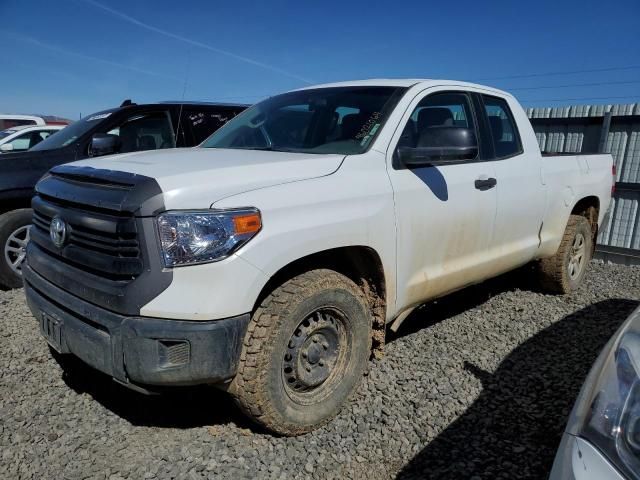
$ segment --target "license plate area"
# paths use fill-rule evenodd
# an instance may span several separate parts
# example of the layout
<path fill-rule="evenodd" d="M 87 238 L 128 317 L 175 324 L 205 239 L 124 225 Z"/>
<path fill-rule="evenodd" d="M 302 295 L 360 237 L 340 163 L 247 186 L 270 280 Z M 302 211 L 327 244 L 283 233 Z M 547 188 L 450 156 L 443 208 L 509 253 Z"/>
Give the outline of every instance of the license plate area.
<path fill-rule="evenodd" d="M 41 323 L 40 321 L 41 332 L 51 347 L 55 349 L 57 352 L 62 353 L 62 321 L 43 312 L 41 316 Z"/>

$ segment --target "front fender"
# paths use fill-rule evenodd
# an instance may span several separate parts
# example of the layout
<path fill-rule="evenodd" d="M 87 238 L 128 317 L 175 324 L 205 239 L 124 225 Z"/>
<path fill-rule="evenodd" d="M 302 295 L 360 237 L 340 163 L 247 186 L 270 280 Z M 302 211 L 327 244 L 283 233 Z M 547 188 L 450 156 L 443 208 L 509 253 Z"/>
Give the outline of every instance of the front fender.
<path fill-rule="evenodd" d="M 348 157 L 337 172 L 329 176 L 265 188 L 230 197 L 214 204 L 213 208 L 231 208 L 241 206 L 255 206 L 261 210 L 263 230 L 236 254 L 270 277 L 289 264 L 304 257 L 330 249 L 351 246 L 364 246 L 373 249 L 379 256 L 382 262 L 387 288 L 387 302 L 389 306 L 395 305 L 395 273 L 396 235 L 392 191 L 384 165 L 384 157 L 374 151 L 364 155 Z"/>
<path fill-rule="evenodd" d="M 157 297 L 141 309 L 142 315 L 166 318 L 198 320 L 212 320 L 240 315 L 252 311 L 256 301 L 270 278 L 283 268 L 295 261 L 315 253 L 334 248 L 352 246 L 366 246 L 376 251 L 382 261 L 385 277 L 387 305 L 387 317 L 394 314 L 396 280 L 395 269 L 395 226 L 392 193 L 382 154 L 371 153 L 345 159 L 345 164 L 336 173 L 323 177 L 266 187 L 228 197 L 213 204 L 211 208 L 257 207 L 261 210 L 263 227 L 255 237 L 230 257 L 219 262 L 175 268 L 171 285 Z"/>

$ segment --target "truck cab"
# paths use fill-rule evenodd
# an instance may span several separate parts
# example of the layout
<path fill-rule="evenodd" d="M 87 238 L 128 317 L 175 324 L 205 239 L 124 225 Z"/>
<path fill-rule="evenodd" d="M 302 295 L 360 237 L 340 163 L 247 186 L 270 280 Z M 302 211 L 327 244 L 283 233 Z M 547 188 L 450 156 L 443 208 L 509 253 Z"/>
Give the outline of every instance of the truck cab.
<path fill-rule="evenodd" d="M 509 93 L 487 87 L 453 80 L 363 80 L 311 87 L 272 97 L 245 111 L 196 148 L 122 154 L 54 168 L 36 187 L 33 231 L 24 269 L 26 298 L 46 340 L 59 354 L 72 354 L 131 388 L 147 392 L 170 385 L 213 384 L 228 391 L 252 419 L 279 434 L 298 435 L 328 422 L 356 388 L 371 356 L 383 354 L 386 327 L 396 328 L 415 307 L 427 301 L 534 261 L 545 289 L 564 294 L 580 287 L 592 254 L 595 236 L 608 208 L 613 181 L 610 155 L 543 157 L 524 111 Z"/>

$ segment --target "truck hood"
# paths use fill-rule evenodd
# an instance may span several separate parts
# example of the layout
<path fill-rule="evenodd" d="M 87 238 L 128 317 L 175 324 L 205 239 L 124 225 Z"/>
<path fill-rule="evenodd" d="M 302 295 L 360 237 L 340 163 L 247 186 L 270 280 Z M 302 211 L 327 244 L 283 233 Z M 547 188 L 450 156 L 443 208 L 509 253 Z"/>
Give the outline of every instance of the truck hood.
<path fill-rule="evenodd" d="M 158 183 L 164 194 L 164 202 L 167 209 L 182 209 L 205 208 L 226 197 L 256 189 L 329 175 L 336 171 L 344 160 L 344 155 L 325 155 L 267 151 L 204 148 L 196 147 L 130 153 L 84 160 L 73 163 L 69 166 L 92 167 L 104 170 L 122 171 L 154 178 Z"/>

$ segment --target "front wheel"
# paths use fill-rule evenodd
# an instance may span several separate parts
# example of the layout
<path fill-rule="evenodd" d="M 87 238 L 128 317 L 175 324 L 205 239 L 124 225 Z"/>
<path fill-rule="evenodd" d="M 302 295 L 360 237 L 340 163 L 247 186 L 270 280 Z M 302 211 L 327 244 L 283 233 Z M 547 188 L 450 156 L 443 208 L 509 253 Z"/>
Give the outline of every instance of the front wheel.
<path fill-rule="evenodd" d="M 26 252 L 26 247 L 29 240 L 30 226 L 32 219 L 32 209 L 20 209 L 5 213 L 0 216 L 0 246 L 2 249 L 2 255 L 0 258 L 0 286 L 7 288 L 17 288 L 22 286 L 22 264 L 24 260 Z"/>
<path fill-rule="evenodd" d="M 237 374 L 230 387 L 230 391 L 235 397 L 242 410 L 258 423 L 270 430 L 283 435 L 299 435 L 310 431 L 326 423 L 335 416 L 359 383 L 366 369 L 371 347 L 371 313 L 361 290 L 349 278 L 330 270 L 314 270 L 302 274 L 286 282 L 272 292 L 262 303 L 252 317 L 244 343 Z"/>

